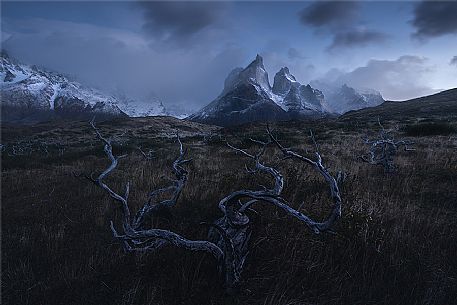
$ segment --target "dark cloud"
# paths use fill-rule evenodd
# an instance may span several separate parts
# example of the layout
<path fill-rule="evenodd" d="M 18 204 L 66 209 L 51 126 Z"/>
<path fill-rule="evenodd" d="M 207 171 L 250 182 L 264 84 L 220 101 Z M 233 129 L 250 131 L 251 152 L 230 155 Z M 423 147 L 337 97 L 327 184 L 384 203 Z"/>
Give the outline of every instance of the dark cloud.
<path fill-rule="evenodd" d="M 300 51 L 295 48 L 292 47 L 288 49 L 288 55 L 289 59 L 306 59 L 306 55 L 305 57 Z"/>
<path fill-rule="evenodd" d="M 319 28 L 320 27 L 332 27 L 351 24 L 356 16 L 358 8 L 358 4 L 356 2 L 338 1 L 316 1 L 299 12 L 300 21 L 304 24 Z"/>
<path fill-rule="evenodd" d="M 358 29 L 357 26 L 361 21 L 358 15 L 359 5 L 357 2 L 349 1 L 316 1 L 299 12 L 300 21 L 304 24 L 316 28 L 316 33 L 328 32 L 332 37 L 332 43 L 326 50 L 333 50 L 339 48 L 357 47 L 364 46 L 369 44 L 382 42 L 386 40 L 387 35 L 374 30 Z"/>
<path fill-rule="evenodd" d="M 376 43 L 380 43 L 386 41 L 387 35 L 383 33 L 377 31 L 369 30 L 353 30 L 351 31 L 339 32 L 334 35 L 332 44 L 329 46 L 328 50 L 333 50 L 339 48 L 343 48 L 365 46 L 369 44 Z"/>
<path fill-rule="evenodd" d="M 424 1 L 417 4 L 414 10 L 414 16 L 411 22 L 416 29 L 416 31 L 413 36 L 420 39 L 427 38 L 436 37 L 447 34 L 457 34 L 457 1 Z"/>
<path fill-rule="evenodd" d="M 356 88 L 369 88 L 377 90 L 383 94 L 384 98 L 388 99 L 403 100 L 434 93 L 436 91 L 428 86 L 429 74 L 434 71 L 428 63 L 428 59 L 418 56 L 404 55 L 395 60 L 370 60 L 365 66 L 359 67 L 350 72 L 346 73 L 339 71 L 338 73 L 332 72 L 333 75 L 338 75 L 333 82 L 337 85 L 341 85 L 345 83 Z M 320 80 L 327 81 L 327 76 Z"/>
<path fill-rule="evenodd" d="M 151 36 L 156 39 L 164 41 L 173 41 L 178 42 L 185 41 L 197 33 L 217 24 L 220 20 L 227 6 L 225 3 L 215 2 L 159 2 L 151 1 L 149 2 L 139 2 L 140 7 L 143 9 L 145 22 L 142 28 Z"/>
<path fill-rule="evenodd" d="M 453 56 L 453 57 L 450 61 L 450 65 L 454 65 L 457 66 L 457 56 Z"/>

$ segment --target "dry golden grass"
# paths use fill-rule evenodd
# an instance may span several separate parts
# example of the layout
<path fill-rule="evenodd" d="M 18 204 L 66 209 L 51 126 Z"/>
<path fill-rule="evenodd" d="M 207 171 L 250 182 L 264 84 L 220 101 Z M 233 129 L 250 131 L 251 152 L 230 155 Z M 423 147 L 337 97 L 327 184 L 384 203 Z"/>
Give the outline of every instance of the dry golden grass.
<path fill-rule="evenodd" d="M 313 149 L 308 137 L 308 128 L 314 129 L 325 164 L 333 171 L 342 170 L 349 174 L 341 189 L 344 203 L 342 219 L 335 228 L 336 234 L 313 235 L 302 223 L 265 204 L 255 206 L 260 215 L 252 215 L 253 229 L 249 256 L 238 293 L 234 295 L 226 295 L 219 280 L 214 259 L 210 256 L 169 247 L 154 253 L 139 254 L 125 253 L 111 235 L 109 221 L 120 217 L 120 210 L 104 192 L 86 181 L 75 178 L 72 173 L 98 171 L 108 164 L 101 147 L 88 127 L 84 131 L 80 125 L 60 131 L 52 128 L 33 134 L 11 130 L 10 135 L 41 138 L 61 136 L 72 140 L 63 156 L 36 154 L 16 157 L 2 155 L 2 304 L 299 304 L 452 304 L 457 296 L 457 230 L 454 225 L 457 218 L 457 135 L 414 138 L 418 141 L 415 152 L 400 152 L 397 159 L 398 171 L 394 174 L 385 174 L 382 169 L 361 162 L 356 158 L 367 149 L 360 138 L 371 126 L 322 121 L 311 123 L 278 123 L 277 130 L 281 141 L 298 151 L 312 155 Z M 201 221 L 212 221 L 221 216 L 216 204 L 222 197 L 240 188 L 257 188 L 259 184 L 271 184 L 269 177 L 247 174 L 243 168 L 247 160 L 216 140 L 206 145 L 197 133 L 206 132 L 205 127 L 182 126 L 183 140 L 192 158 L 189 180 L 177 205 L 170 215 L 154 220 L 157 227 L 170 229 L 191 239 L 206 239 L 206 228 L 198 225 Z M 158 137 L 157 128 L 148 126 L 152 121 L 128 122 L 128 140 L 116 150 L 131 153 L 107 181 L 120 190 L 128 179 L 132 185 L 130 201 L 133 211 L 143 204 L 147 191 L 166 184 L 171 174 L 170 165 L 177 153 L 175 139 Z M 265 157 L 266 164 L 275 164 L 285 177 L 284 195 L 297 209 L 304 200 L 301 211 L 318 218 L 324 216 L 330 206 L 327 185 L 308 165 L 289 161 L 278 161 L 279 152 L 271 147 Z M 224 138 L 241 147 L 256 149 L 244 139 L 250 136 L 265 139 L 264 126 L 254 125 L 243 128 L 219 131 Z M 154 149 L 156 158 L 146 162 L 134 148 L 138 143 Z M 102 130 L 120 134 L 125 128 L 125 124 L 99 124 Z M 161 126 L 163 134 L 171 134 L 173 129 Z"/>

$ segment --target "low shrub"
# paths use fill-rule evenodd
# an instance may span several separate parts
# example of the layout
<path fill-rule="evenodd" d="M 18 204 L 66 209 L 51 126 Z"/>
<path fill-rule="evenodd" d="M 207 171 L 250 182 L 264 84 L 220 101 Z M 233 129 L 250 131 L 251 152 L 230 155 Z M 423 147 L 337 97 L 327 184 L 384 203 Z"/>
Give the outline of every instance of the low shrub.
<path fill-rule="evenodd" d="M 418 123 L 420 124 L 409 125 L 405 126 L 403 130 L 408 136 L 420 136 L 441 135 L 448 135 L 456 132 L 457 131 L 455 127 L 447 123 Z"/>

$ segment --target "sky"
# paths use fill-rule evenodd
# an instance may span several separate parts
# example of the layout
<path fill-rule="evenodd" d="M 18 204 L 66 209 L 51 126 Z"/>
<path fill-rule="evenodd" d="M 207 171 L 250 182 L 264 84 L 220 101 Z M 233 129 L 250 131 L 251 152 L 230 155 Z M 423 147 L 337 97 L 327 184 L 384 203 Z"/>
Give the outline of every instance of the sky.
<path fill-rule="evenodd" d="M 382 1 L 361 1 L 357 2 L 337 1 L 278 2 L 270 1 L 202 2 L 110 1 L 45 2 L 1 1 L 1 46 L 12 56 L 26 63 L 39 65 L 66 74 L 83 83 L 103 89 L 141 95 L 155 94 L 168 106 L 193 111 L 206 105 L 222 91 L 225 78 L 232 69 L 245 66 L 259 54 L 263 57 L 271 82 L 281 67 L 287 66 L 301 83 L 306 84 L 314 80 L 347 84 L 356 88 L 370 88 L 380 91 L 386 100 L 402 100 L 421 96 L 457 86 L 457 1 Z"/>

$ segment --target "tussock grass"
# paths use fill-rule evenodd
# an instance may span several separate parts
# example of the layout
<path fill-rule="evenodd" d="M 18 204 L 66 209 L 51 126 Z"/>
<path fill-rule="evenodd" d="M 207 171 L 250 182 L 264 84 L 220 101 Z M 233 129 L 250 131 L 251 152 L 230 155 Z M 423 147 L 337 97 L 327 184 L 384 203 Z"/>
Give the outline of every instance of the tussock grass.
<path fill-rule="evenodd" d="M 398 170 L 395 174 L 385 174 L 382 169 L 358 161 L 357 157 L 366 149 L 360 137 L 367 132 L 367 127 L 346 123 L 308 123 L 281 124 L 276 128 L 283 144 L 312 155 L 314 148 L 308 137 L 309 128 L 314 129 L 325 164 L 333 172 L 343 170 L 349 175 L 342 186 L 343 216 L 334 234 L 314 235 L 302 224 L 270 206 L 263 204 L 255 205 L 258 215 L 253 214 L 253 232 L 249 256 L 238 293 L 230 296 L 224 294 L 212 256 L 169 247 L 150 253 L 124 253 L 120 245 L 112 238 L 109 226 L 111 218 L 118 223 L 121 211 L 104 192 L 86 181 L 73 177 L 73 172 L 99 172 L 108 162 L 102 153 L 102 145 L 93 138 L 90 130 L 78 136 L 84 139 L 71 144 L 62 157 L 31 156 L 19 162 L 12 157 L 2 157 L 2 304 L 315 304 L 452 304 L 457 296 L 457 230 L 454 224 L 457 217 L 457 139 L 454 135 L 448 138 L 425 136 L 417 143 L 415 152 L 399 152 L 397 160 Z M 227 148 L 222 140 L 204 144 L 201 136 L 189 133 L 182 139 L 194 161 L 189 165 L 189 180 L 177 205 L 170 214 L 154 220 L 156 227 L 170 229 L 191 239 L 206 239 L 207 229 L 198 225 L 202 221 L 212 221 L 221 216 L 216 204 L 222 197 L 240 188 L 258 188 L 259 184 L 270 185 L 269 177 L 247 174 L 243 165 L 249 161 Z M 132 186 L 129 202 L 134 211 L 145 202 L 147 191 L 167 184 L 167 177 L 172 177 L 170 166 L 177 153 L 177 144 L 173 138 L 158 137 L 152 127 L 149 133 L 143 123 L 125 145 L 117 150 L 130 152 L 107 182 L 119 191 L 129 179 Z M 265 163 L 275 165 L 285 177 L 284 196 L 297 208 L 303 203 L 301 210 L 317 218 L 325 216 L 330 207 L 327 185 L 309 166 L 288 160 L 278 161 L 279 152 L 272 148 L 265 154 Z M 250 136 L 265 139 L 264 126 L 255 125 L 244 128 L 220 131 L 224 138 L 238 146 L 254 150 L 255 146 L 244 139 Z M 138 143 L 155 150 L 155 159 L 145 161 L 133 147 Z M 106 124 L 99 127 L 120 133 L 126 127 Z M 57 135 L 47 132 L 43 137 Z"/>

